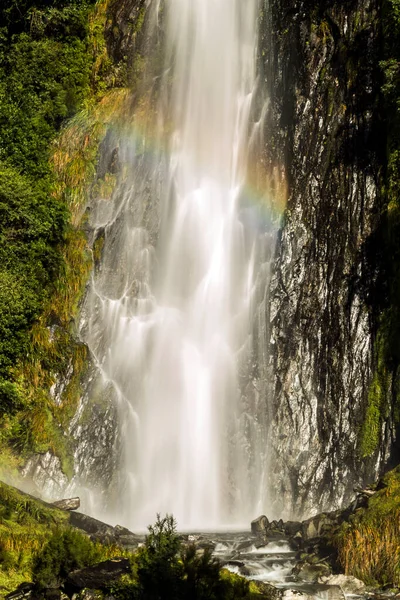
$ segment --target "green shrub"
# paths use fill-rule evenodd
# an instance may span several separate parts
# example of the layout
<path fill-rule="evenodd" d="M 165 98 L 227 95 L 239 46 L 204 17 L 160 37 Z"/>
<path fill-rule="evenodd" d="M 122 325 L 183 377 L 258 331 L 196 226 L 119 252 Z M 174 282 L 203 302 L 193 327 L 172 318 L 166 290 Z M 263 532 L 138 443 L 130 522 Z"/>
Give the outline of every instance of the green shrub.
<path fill-rule="evenodd" d="M 54 152 L 53 143 L 65 121 L 82 108 L 89 95 L 91 74 L 95 57 L 90 44 L 90 13 L 95 0 L 1 0 L 0 5 L 0 409 L 4 417 L 0 429 L 0 446 L 2 450 L 23 453 L 49 449 L 58 453 L 57 424 L 53 426 L 54 409 L 49 410 L 48 393 L 54 374 L 65 367 L 69 357 L 61 356 L 58 346 L 50 357 L 50 344 L 40 346 L 32 332 L 59 286 L 58 281 L 68 270 L 64 248 L 71 237 L 70 216 L 66 200 L 58 195 L 56 176 L 51 159 Z M 48 332 L 49 326 L 59 322 L 58 315 L 53 313 L 41 326 L 41 331 Z M 45 383 L 37 376 L 40 369 L 48 376 Z"/>
<path fill-rule="evenodd" d="M 179 560 L 179 553 L 181 546 L 180 541 L 176 533 L 176 523 L 173 517 L 168 515 L 162 519 L 158 514 L 155 526 L 149 526 L 149 533 L 144 547 L 139 550 L 136 560 L 138 597 L 149 600 L 166 598 L 179 598 L 181 593 L 181 586 L 183 574 L 182 566 Z"/>
<path fill-rule="evenodd" d="M 100 546 L 93 543 L 89 538 L 78 531 L 70 529 L 55 531 L 50 539 L 44 547 L 35 557 L 33 567 L 33 579 L 39 588 L 54 587 L 61 584 L 69 572 L 81 568 L 100 562 L 103 558 L 104 554 Z"/>
<path fill-rule="evenodd" d="M 57 244 L 61 241 L 65 228 L 66 210 L 52 198 L 43 182 L 36 184 L 13 168 L 0 163 L 0 338 L 0 377 L 7 377 L 10 369 L 19 357 L 26 353 L 28 340 L 27 331 L 40 312 L 48 288 L 59 267 L 60 259 L 57 250 Z M 16 390 L 8 383 L 0 380 L 0 401 L 3 408 L 15 406 L 16 400 Z"/>
<path fill-rule="evenodd" d="M 133 576 L 130 580 L 122 581 L 114 585 L 110 591 L 119 600 L 135 599 L 140 600 L 245 600 L 250 598 L 249 589 L 249 584 L 245 579 L 238 577 L 227 577 L 225 572 L 222 572 L 220 563 L 214 558 L 209 550 L 198 553 L 195 545 L 183 546 L 176 532 L 176 523 L 172 516 L 162 518 L 158 514 L 156 523 L 149 527 L 149 534 L 144 545 L 133 558 Z"/>

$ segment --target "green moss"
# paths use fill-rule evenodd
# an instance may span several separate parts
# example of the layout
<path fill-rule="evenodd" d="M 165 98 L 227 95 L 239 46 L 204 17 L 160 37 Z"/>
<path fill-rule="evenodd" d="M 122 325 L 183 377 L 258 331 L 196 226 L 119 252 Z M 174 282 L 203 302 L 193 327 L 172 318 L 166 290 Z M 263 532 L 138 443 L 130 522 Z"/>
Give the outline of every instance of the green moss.
<path fill-rule="evenodd" d="M 383 324 L 374 343 L 376 369 L 368 393 L 368 401 L 361 430 L 360 443 L 361 457 L 367 457 L 373 455 L 379 447 L 381 436 L 382 424 L 385 418 L 387 418 L 390 405 L 391 375 L 387 368 L 387 335 Z"/>
<path fill-rule="evenodd" d="M 0 482 L 0 583 L 6 591 L 11 591 L 23 581 L 32 580 L 32 572 L 33 558 L 35 554 L 50 536 L 53 528 L 66 526 L 68 521 L 68 515 L 57 509 L 53 509 L 5 484 Z"/>

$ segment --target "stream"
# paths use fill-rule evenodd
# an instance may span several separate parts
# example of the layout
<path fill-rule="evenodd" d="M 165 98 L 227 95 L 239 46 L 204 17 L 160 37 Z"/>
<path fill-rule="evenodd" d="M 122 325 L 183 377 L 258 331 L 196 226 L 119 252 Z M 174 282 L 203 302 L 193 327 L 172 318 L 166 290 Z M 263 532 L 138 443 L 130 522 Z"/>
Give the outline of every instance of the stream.
<path fill-rule="evenodd" d="M 291 572 L 298 561 L 297 552 L 291 549 L 287 539 L 276 539 L 265 543 L 249 532 L 234 532 L 220 533 L 205 533 L 188 535 L 188 540 L 194 542 L 200 547 L 213 547 L 213 555 L 220 561 L 223 566 L 233 572 L 252 580 L 270 584 L 283 591 L 283 599 L 288 600 L 314 598 L 322 600 L 343 600 L 348 597 L 355 598 L 362 596 L 351 594 L 345 594 L 338 585 L 328 585 L 303 581 Z"/>

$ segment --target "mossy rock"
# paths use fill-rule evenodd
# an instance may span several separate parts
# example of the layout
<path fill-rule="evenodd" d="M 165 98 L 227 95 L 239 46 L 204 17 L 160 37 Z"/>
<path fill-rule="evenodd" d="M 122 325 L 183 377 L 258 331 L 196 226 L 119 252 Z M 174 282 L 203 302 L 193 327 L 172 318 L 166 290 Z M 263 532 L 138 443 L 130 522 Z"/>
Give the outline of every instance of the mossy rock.
<path fill-rule="evenodd" d="M 282 597 L 282 593 L 279 589 L 272 585 L 264 582 L 254 580 L 250 582 L 250 593 L 251 597 L 258 598 L 264 600 L 277 600 Z"/>

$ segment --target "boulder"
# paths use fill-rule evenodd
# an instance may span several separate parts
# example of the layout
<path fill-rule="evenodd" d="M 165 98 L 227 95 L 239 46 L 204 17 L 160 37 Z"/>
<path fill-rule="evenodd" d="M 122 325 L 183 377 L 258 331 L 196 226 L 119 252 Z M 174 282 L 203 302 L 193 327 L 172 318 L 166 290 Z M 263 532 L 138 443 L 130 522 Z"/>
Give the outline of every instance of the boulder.
<path fill-rule="evenodd" d="M 276 520 L 271 521 L 266 527 L 266 534 L 269 539 L 271 539 L 282 538 L 285 534 L 285 525 L 283 521 L 281 520 L 278 521 Z"/>
<path fill-rule="evenodd" d="M 323 536 L 330 533 L 332 529 L 338 526 L 339 522 L 338 515 L 335 511 L 331 513 L 321 513 L 302 522 L 301 532 L 304 540 L 307 540 Z"/>
<path fill-rule="evenodd" d="M 263 600 L 280 600 L 282 597 L 282 590 L 281 590 L 270 584 L 260 581 L 252 580 L 250 586 L 250 591 L 257 590 L 257 595 L 259 594 Z"/>
<path fill-rule="evenodd" d="M 255 535 L 263 535 L 269 527 L 269 522 L 266 516 L 262 515 L 256 519 L 251 522 L 251 532 Z"/>
<path fill-rule="evenodd" d="M 122 575 L 130 572 L 130 563 L 128 559 L 124 558 L 114 558 L 83 569 L 76 570 L 68 574 L 64 586 L 66 592 L 70 598 L 75 594 L 86 588 L 93 590 L 100 590 L 113 581 L 119 579 Z"/>
<path fill-rule="evenodd" d="M 16 590 L 5 595 L 5 599 L 8 600 L 19 600 L 21 599 L 30 597 L 32 593 L 34 586 L 34 584 L 30 582 L 23 582 L 18 586 Z"/>
<path fill-rule="evenodd" d="M 356 595 L 364 593 L 366 589 L 365 583 L 358 579 L 352 576 L 347 576 L 343 574 L 336 574 L 338 575 L 323 576 L 319 578 L 318 582 L 323 584 L 339 586 L 345 594 Z"/>
<path fill-rule="evenodd" d="M 59 500 L 54 502 L 52 502 L 52 505 L 59 509 L 68 511 L 77 510 L 80 506 L 80 498 L 78 497 L 74 497 L 76 498 L 71 498 Z"/>
<path fill-rule="evenodd" d="M 113 527 L 94 518 L 79 512 L 71 512 L 70 514 L 69 523 L 73 526 L 84 531 L 89 534 L 92 540 L 107 544 L 117 544 L 121 546 L 130 548 L 137 547 L 143 538 L 134 534 L 126 528 L 119 525 Z"/>
<path fill-rule="evenodd" d="M 290 545 L 293 550 L 300 550 L 303 546 L 303 537 L 301 531 L 298 531 L 295 535 L 290 538 Z"/>
<path fill-rule="evenodd" d="M 242 561 L 237 560 L 233 559 L 231 559 L 227 561 L 222 563 L 224 567 L 229 567 L 229 566 L 233 567 L 237 567 L 239 569 L 244 567 L 245 565 L 246 564 Z"/>
<path fill-rule="evenodd" d="M 196 548 L 200 549 L 201 550 L 209 550 L 212 552 L 213 552 L 216 546 L 215 542 L 213 542 L 209 540 L 206 540 L 196 543 Z"/>
<path fill-rule="evenodd" d="M 117 544 L 121 546 L 130 548 L 137 547 L 139 543 L 143 538 L 133 533 L 125 527 L 117 525 L 113 529 L 114 535 L 116 539 Z"/>
<path fill-rule="evenodd" d="M 244 553 L 251 552 L 252 548 L 254 544 L 251 541 L 248 540 L 241 542 L 235 547 L 235 551 L 239 553 Z M 265 541 L 261 544 L 258 545 L 264 545 Z"/>
<path fill-rule="evenodd" d="M 114 529 L 114 534 L 118 537 L 122 536 L 126 536 L 133 535 L 131 531 L 125 527 L 117 524 L 113 529 Z"/>
<path fill-rule="evenodd" d="M 317 583 L 320 578 L 325 577 L 329 577 L 331 573 L 330 567 L 326 564 L 322 563 L 313 564 L 305 563 L 298 563 L 294 569 L 293 568 L 293 573 L 297 575 L 299 579 L 308 583 Z"/>
<path fill-rule="evenodd" d="M 84 531 L 89 534 L 94 535 L 108 535 L 115 538 L 115 533 L 113 527 L 85 514 L 77 512 L 71 512 L 70 514 L 69 523 L 73 526 Z"/>
<path fill-rule="evenodd" d="M 71 600 L 104 600 L 104 594 L 99 590 L 85 589 L 78 593 L 79 594 L 74 594 L 73 599 Z"/>
<path fill-rule="evenodd" d="M 298 521 L 289 521 L 285 523 L 284 522 L 283 527 L 284 531 L 286 535 L 290 537 L 294 537 L 297 533 L 301 532 L 302 527 L 302 523 Z"/>
<path fill-rule="evenodd" d="M 343 591 L 339 586 L 335 585 L 326 586 L 324 590 L 324 599 L 327 600 L 346 600 L 345 595 Z"/>

